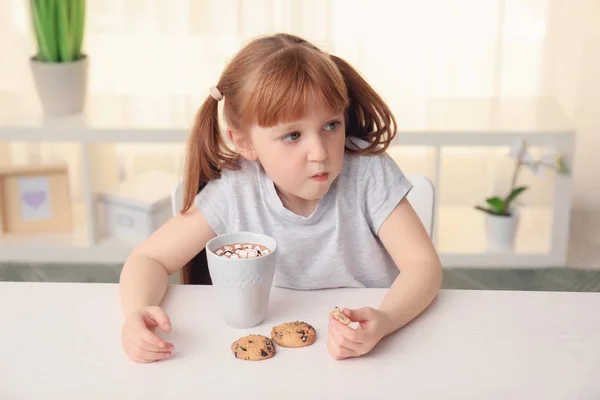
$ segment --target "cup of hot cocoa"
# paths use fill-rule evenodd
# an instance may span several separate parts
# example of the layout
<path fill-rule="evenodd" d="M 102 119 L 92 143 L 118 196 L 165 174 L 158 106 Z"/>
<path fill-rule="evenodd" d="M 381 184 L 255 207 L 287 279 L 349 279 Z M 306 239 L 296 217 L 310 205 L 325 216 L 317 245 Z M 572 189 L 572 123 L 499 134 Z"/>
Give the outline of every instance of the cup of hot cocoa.
<path fill-rule="evenodd" d="M 271 289 L 276 266 L 277 248 L 277 242 L 271 236 L 250 232 L 233 232 L 219 235 L 209 241 L 206 246 L 207 261 L 213 285 L 218 297 L 219 308 L 223 319 L 231 327 L 244 329 L 256 326 L 264 320 L 268 313 Z"/>

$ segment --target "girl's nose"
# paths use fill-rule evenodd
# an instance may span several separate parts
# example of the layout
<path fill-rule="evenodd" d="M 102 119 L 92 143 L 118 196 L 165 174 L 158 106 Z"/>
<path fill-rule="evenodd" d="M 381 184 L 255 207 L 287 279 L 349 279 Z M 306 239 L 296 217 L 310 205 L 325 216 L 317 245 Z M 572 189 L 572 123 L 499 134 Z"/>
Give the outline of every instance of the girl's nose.
<path fill-rule="evenodd" d="M 321 162 L 327 159 L 327 150 L 324 141 L 318 134 L 309 144 L 310 147 L 308 153 L 308 157 L 309 161 Z"/>

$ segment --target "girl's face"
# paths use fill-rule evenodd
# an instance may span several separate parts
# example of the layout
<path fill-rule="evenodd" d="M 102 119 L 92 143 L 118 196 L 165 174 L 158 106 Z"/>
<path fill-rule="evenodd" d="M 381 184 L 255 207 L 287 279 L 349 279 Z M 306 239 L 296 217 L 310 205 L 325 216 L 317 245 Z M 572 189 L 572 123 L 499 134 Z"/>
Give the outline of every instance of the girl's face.
<path fill-rule="evenodd" d="M 259 161 L 267 174 L 274 183 L 277 191 L 284 205 L 296 214 L 307 215 L 313 212 L 319 200 L 328 190 L 341 171 L 345 152 L 345 127 L 343 111 L 332 112 L 317 104 L 311 104 L 304 117 L 299 120 L 267 128 L 255 125 L 250 128 L 249 137 L 250 141 L 249 154 L 242 154 L 248 157 Z"/>

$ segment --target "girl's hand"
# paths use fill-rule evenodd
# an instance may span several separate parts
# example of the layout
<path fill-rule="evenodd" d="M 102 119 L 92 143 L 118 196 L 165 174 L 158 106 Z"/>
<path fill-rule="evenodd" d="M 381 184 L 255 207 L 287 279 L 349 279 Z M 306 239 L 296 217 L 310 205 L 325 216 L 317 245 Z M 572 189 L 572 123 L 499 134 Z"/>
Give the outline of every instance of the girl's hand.
<path fill-rule="evenodd" d="M 344 309 L 343 312 L 351 321 L 359 323 L 359 326 L 355 329 L 345 325 L 330 316 L 328 332 L 328 350 L 330 354 L 334 359 L 339 360 L 351 357 L 357 357 L 366 354 L 386 335 L 389 330 L 390 323 L 387 315 L 376 309 L 369 307 L 365 307 L 355 310 Z"/>
<path fill-rule="evenodd" d="M 122 344 L 126 354 L 132 361 L 142 363 L 147 363 L 169 358 L 172 354 L 174 345 L 166 342 L 154 333 L 155 327 L 159 327 L 166 332 L 172 331 L 169 318 L 162 308 L 157 306 L 150 306 L 133 313 L 125 321 L 122 328 Z"/>

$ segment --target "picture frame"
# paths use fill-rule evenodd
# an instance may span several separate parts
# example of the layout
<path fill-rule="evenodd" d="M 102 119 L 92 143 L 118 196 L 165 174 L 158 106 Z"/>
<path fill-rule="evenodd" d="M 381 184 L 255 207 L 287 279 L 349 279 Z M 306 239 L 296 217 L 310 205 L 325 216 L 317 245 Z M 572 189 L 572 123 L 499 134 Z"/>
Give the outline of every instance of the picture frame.
<path fill-rule="evenodd" d="M 64 165 L 21 165 L 17 166 L 0 166 L 0 234 L 31 234 L 55 232 L 68 232 L 72 230 L 72 217 L 68 167 Z"/>

